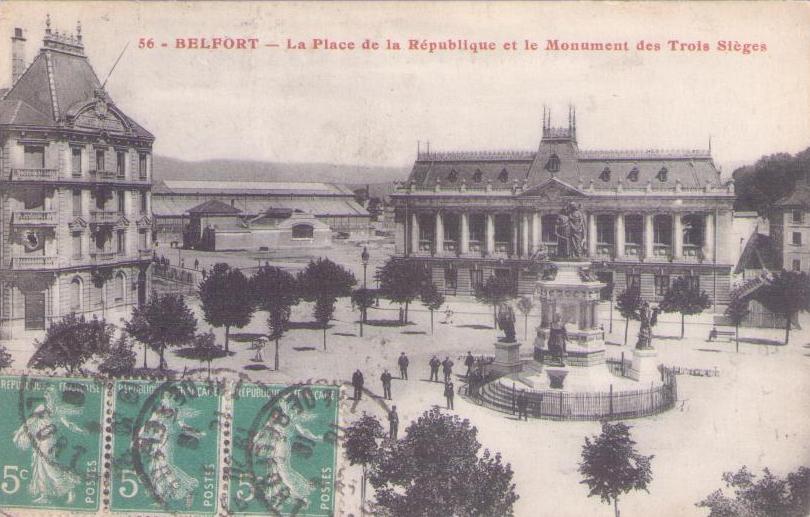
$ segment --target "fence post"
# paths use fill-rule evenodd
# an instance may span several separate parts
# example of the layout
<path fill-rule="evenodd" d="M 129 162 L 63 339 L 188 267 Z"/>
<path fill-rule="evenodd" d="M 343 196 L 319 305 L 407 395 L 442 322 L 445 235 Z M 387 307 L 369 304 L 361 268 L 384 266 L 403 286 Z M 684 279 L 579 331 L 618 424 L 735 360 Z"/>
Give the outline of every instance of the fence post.
<path fill-rule="evenodd" d="M 625 370 L 624 355 L 625 355 L 623 351 L 621 354 L 621 373 L 623 378 L 625 375 Z"/>
<path fill-rule="evenodd" d="M 515 412 L 515 384 L 513 381 L 512 386 L 511 401 L 512 409 L 512 413 L 514 416 Z"/>
<path fill-rule="evenodd" d="M 564 393 L 560 392 L 559 412 L 559 414 L 560 419 L 564 418 L 563 417 L 563 394 Z"/>
<path fill-rule="evenodd" d="M 610 384 L 609 397 L 609 414 L 612 419 L 613 413 L 613 399 L 612 401 L 613 395 L 613 386 L 614 385 Z"/>

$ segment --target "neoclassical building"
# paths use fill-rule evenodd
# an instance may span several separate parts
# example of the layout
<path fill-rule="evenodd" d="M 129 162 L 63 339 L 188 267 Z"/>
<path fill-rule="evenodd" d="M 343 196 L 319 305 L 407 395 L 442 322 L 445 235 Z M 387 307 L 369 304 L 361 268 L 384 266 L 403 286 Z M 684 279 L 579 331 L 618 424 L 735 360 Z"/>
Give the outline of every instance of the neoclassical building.
<path fill-rule="evenodd" d="M 398 185 L 392 197 L 398 224 L 396 244 L 398 257 L 421 262 L 431 270 L 433 281 L 448 294 L 470 295 L 490 274 L 510 278 L 518 295 L 533 293 L 538 270 L 531 258 L 539 249 L 552 257 L 556 250 L 556 216 L 568 203 L 576 203 L 587 216 L 587 253 L 600 280 L 613 283 L 616 295 L 634 282 L 648 301 L 659 301 L 675 276 L 688 276 L 711 296 L 717 305 L 727 303 L 732 265 L 730 233 L 734 195 L 733 183 L 722 180 L 708 150 L 587 151 L 577 148 L 576 112 L 570 108 L 568 127 L 551 127 L 550 114 L 544 112 L 541 139 L 537 150 L 494 152 L 419 152 L 408 180 Z"/>
<path fill-rule="evenodd" d="M 30 65 L 24 67 L 22 45 L 25 40 L 19 28 L 12 39 L 13 73 L 11 89 L 0 91 L 0 311 L 0 339 L 35 337 L 53 321 L 69 313 L 97 314 L 115 322 L 128 314 L 133 305 L 144 301 L 149 289 L 149 266 L 151 258 L 151 149 L 155 137 L 120 110 L 107 94 L 84 53 L 80 25 L 73 36 L 52 31 L 48 19 L 41 49 Z"/>

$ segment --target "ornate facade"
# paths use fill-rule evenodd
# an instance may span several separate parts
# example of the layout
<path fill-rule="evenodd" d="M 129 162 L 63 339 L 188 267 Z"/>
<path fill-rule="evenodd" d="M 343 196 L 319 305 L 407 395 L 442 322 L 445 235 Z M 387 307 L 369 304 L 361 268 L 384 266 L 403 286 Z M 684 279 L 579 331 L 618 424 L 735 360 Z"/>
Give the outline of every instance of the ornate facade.
<path fill-rule="evenodd" d="M 397 212 L 397 256 L 424 263 L 432 272 L 433 281 L 448 294 L 470 295 L 490 275 L 503 275 L 513 280 L 517 294 L 532 294 L 538 275 L 536 254 L 554 256 L 557 250 L 556 215 L 572 202 L 587 216 L 586 253 L 599 280 L 612 283 L 616 294 L 635 282 L 647 301 L 659 301 L 676 276 L 689 276 L 719 304 L 727 303 L 732 263 L 729 242 L 734 194 L 733 183 L 722 181 L 709 151 L 587 151 L 578 149 L 576 134 L 576 113 L 570 110 L 568 127 L 551 127 L 550 116 L 544 113 L 542 138 L 537 151 L 437 153 L 419 152 L 408 181 L 398 185 L 392 197 Z"/>
<path fill-rule="evenodd" d="M 127 315 L 134 304 L 144 302 L 149 289 L 149 266 L 152 257 L 151 228 L 152 134 L 124 114 L 108 96 L 84 53 L 80 25 L 73 36 L 52 31 L 48 20 L 41 50 L 22 74 L 17 66 L 13 84 L 0 101 L 0 302 L 0 339 L 36 337 L 51 322 L 71 312 L 103 316 L 112 321 Z M 23 31 L 16 29 L 14 38 L 21 39 Z"/>

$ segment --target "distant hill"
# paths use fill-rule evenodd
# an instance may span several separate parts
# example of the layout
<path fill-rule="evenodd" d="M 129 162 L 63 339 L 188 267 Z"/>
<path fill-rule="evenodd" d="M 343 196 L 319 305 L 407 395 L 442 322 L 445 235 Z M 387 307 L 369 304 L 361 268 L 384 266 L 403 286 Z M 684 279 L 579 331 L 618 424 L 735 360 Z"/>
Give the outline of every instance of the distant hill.
<path fill-rule="evenodd" d="M 187 161 L 158 155 L 154 157 L 154 180 L 208 180 L 253 181 L 304 181 L 337 183 L 349 185 L 384 184 L 405 180 L 410 172 L 411 167 L 380 167 L 341 165 L 318 163 L 285 163 L 223 159 L 200 161 Z"/>

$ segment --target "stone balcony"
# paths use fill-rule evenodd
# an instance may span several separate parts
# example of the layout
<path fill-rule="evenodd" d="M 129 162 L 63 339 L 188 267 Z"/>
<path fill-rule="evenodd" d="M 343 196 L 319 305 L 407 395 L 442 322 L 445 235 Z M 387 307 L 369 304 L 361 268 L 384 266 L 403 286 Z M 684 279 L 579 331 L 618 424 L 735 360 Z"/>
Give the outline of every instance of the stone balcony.
<path fill-rule="evenodd" d="M 10 181 L 52 181 L 58 178 L 58 173 L 57 169 L 39 168 L 11 168 Z"/>
<path fill-rule="evenodd" d="M 57 222 L 57 215 L 55 211 L 31 210 L 22 210 L 18 211 L 14 211 L 13 214 L 12 224 L 20 226 L 55 226 Z"/>
<path fill-rule="evenodd" d="M 123 215 L 116 211 L 98 210 L 90 210 L 90 224 L 94 224 L 98 225 L 103 224 L 113 224 L 117 223 Z"/>
<path fill-rule="evenodd" d="M 108 170 L 101 170 L 93 169 L 89 171 L 90 175 L 94 180 L 99 181 L 113 181 L 126 179 L 125 178 L 124 174 L 120 174 L 116 171 Z"/>
<path fill-rule="evenodd" d="M 98 252 L 90 253 L 91 260 L 96 263 L 106 263 L 113 262 L 119 259 L 119 253 L 114 251 L 110 252 L 103 251 L 105 252 Z"/>
<path fill-rule="evenodd" d="M 56 267 L 57 263 L 57 257 L 55 256 L 35 255 L 37 256 L 16 256 L 12 257 L 11 269 L 15 270 L 33 270 Z"/>
<path fill-rule="evenodd" d="M 139 259 L 144 260 L 150 260 L 153 258 L 154 254 L 153 255 L 153 250 L 149 249 L 140 249 L 142 250 L 138 250 L 138 255 Z"/>

